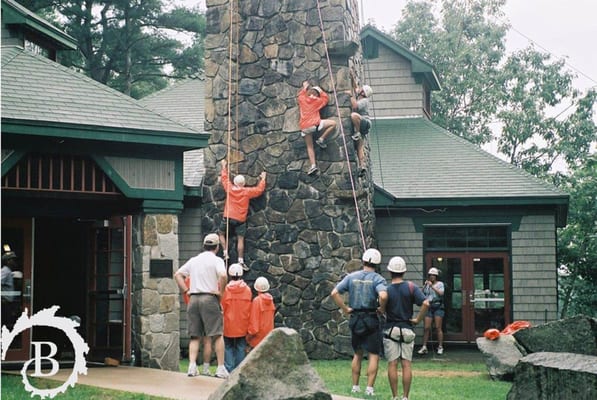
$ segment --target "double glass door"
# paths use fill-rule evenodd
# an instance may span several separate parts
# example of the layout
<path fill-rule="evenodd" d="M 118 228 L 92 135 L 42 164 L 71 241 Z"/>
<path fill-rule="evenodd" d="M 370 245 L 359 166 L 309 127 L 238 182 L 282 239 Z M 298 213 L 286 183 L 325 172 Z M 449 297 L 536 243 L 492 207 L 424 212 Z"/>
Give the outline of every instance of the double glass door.
<path fill-rule="evenodd" d="M 500 330 L 510 323 L 510 277 L 509 258 L 507 253 L 458 253 L 435 252 L 426 254 L 426 268 L 435 267 L 441 271 L 440 279 L 447 286 L 444 301 L 445 312 L 444 325 L 444 337 L 446 341 L 461 341 L 470 342 L 483 335 L 484 331 L 490 328 L 496 328 Z"/>

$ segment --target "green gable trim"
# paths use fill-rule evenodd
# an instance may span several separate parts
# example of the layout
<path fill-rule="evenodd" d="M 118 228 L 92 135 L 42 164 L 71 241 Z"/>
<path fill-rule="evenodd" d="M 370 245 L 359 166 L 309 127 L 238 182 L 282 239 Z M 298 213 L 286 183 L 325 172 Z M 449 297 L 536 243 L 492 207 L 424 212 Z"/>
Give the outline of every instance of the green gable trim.
<path fill-rule="evenodd" d="M 142 203 L 142 212 L 149 214 L 180 214 L 184 207 L 182 201 L 175 201 L 153 200 L 144 200 Z"/>
<path fill-rule="evenodd" d="M 1 126 L 3 134 L 8 133 L 18 135 L 76 139 L 82 139 L 91 141 L 129 144 L 133 143 L 155 145 L 177 148 L 181 150 L 190 150 L 208 147 L 209 134 L 172 132 L 162 131 L 158 132 L 127 128 L 121 128 L 89 126 L 74 124 L 64 124 L 45 122 L 22 121 L 3 118 Z"/>
<path fill-rule="evenodd" d="M 415 79 L 420 79 L 422 76 L 429 85 L 430 90 L 441 90 L 440 82 L 433 66 L 423 58 L 408 49 L 387 35 L 380 31 L 370 25 L 366 25 L 361 32 L 361 39 L 364 55 L 367 57 L 376 56 L 378 52 L 373 43 L 372 39 L 386 46 L 396 53 L 405 58 L 411 63 L 411 69 Z M 367 49 L 372 46 L 372 50 Z"/>
<path fill-rule="evenodd" d="M 92 157 L 97 164 L 101 167 L 104 172 L 127 198 L 131 198 L 155 200 L 171 200 L 182 201 L 183 197 L 182 173 L 182 162 L 175 162 L 175 178 L 176 182 L 174 190 L 146 189 L 132 188 L 104 158 L 93 154 Z"/>
<path fill-rule="evenodd" d="M 2 160 L 1 167 L 1 176 L 4 177 L 21 159 L 26 153 L 25 151 L 14 150 L 5 160 Z"/>
<path fill-rule="evenodd" d="M 22 25 L 31 30 L 45 37 L 54 42 L 61 48 L 65 50 L 76 50 L 78 46 L 77 40 L 59 29 L 21 5 L 11 0 L 2 0 L 2 13 L 3 23 L 7 25 Z"/>
<path fill-rule="evenodd" d="M 497 225 L 505 225 L 510 226 L 512 231 L 515 232 L 519 230 L 523 215 L 518 213 L 510 215 L 485 215 L 481 216 L 477 215 L 447 216 L 428 216 L 414 217 L 413 222 L 416 232 L 423 233 L 425 227 L 436 226 L 471 226 L 478 225 L 482 226 Z"/>

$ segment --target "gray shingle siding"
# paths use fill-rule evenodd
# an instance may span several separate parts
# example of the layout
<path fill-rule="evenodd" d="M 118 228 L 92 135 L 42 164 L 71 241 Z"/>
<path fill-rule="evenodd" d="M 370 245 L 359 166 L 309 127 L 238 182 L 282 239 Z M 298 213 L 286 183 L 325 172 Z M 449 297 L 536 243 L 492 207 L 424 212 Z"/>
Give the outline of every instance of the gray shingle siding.
<path fill-rule="evenodd" d="M 545 322 L 545 310 L 547 310 L 547 321 L 557 319 L 557 306 L 556 246 L 555 221 L 553 215 L 534 215 L 523 217 L 519 231 L 512 233 L 512 280 L 513 294 L 512 298 L 513 314 L 513 320 L 525 320 L 534 325 Z"/>

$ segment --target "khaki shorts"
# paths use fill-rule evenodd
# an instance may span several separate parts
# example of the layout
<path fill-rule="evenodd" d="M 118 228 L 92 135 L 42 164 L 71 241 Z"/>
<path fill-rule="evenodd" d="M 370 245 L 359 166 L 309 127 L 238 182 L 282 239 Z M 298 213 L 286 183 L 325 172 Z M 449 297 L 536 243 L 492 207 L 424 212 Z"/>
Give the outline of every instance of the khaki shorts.
<path fill-rule="evenodd" d="M 219 298 L 211 294 L 200 294 L 198 295 L 191 295 L 189 303 L 187 306 L 187 315 L 188 333 L 191 337 L 214 336 L 220 336 L 223 332 L 223 316 Z"/>
<path fill-rule="evenodd" d="M 404 336 L 412 339 L 409 343 L 401 342 L 387 338 L 386 336 L 390 333 L 390 329 L 384 329 L 383 333 L 384 335 L 383 343 L 384 347 L 384 355 L 388 362 L 396 360 L 400 358 L 410 361 L 412 361 L 412 357 L 415 343 L 414 340 L 415 332 L 408 328 L 401 328 Z"/>
<path fill-rule="evenodd" d="M 308 135 L 311 135 L 322 131 L 325 127 L 330 125 L 328 121 L 329 120 L 326 120 L 322 119 L 319 124 L 318 126 L 313 126 L 301 131 L 301 136 L 304 137 Z"/>

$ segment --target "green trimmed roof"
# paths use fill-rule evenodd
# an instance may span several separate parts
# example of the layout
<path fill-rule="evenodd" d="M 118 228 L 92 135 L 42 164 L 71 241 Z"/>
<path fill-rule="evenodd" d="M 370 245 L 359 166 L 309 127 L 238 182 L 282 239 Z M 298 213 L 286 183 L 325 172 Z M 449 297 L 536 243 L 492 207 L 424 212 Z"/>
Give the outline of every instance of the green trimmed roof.
<path fill-rule="evenodd" d="M 400 207 L 444 206 L 507 205 L 553 205 L 567 207 L 569 195 L 518 168 L 509 164 L 433 123 L 425 118 L 375 120 L 369 140 L 374 181 L 378 189 L 377 205 Z"/>
<path fill-rule="evenodd" d="M 432 64 L 431 64 L 423 58 L 402 45 L 383 32 L 370 25 L 366 25 L 362 30 L 360 35 L 363 48 L 365 49 L 372 45 L 376 41 L 381 43 L 388 47 L 393 51 L 410 61 L 411 65 L 411 71 L 414 77 L 423 77 L 429 86 L 430 90 L 441 90 L 441 87 L 439 79 Z"/>
<path fill-rule="evenodd" d="M 3 23 L 7 25 L 20 25 L 43 36 L 54 43 L 59 48 L 67 50 L 75 50 L 79 47 L 77 41 L 72 37 L 50 23 L 13 0 L 2 0 L 2 13 Z"/>
<path fill-rule="evenodd" d="M 129 141 L 121 135 L 152 135 L 169 136 L 173 144 L 179 139 L 186 137 L 193 138 L 192 142 L 197 143 L 197 134 L 201 132 L 145 107 L 136 100 L 87 77 L 82 74 L 41 56 L 35 55 L 18 47 L 11 46 L 7 47 L 2 46 L 1 68 L 2 80 L 1 85 L 2 101 L 1 107 L 3 131 L 6 126 L 23 125 L 31 126 L 29 133 L 47 136 L 53 134 L 45 132 L 50 127 L 69 128 L 84 131 L 107 132 L 105 140 Z M 71 133 L 76 136 L 85 136 L 85 133 Z M 197 148 L 202 146 L 192 145 L 188 148 Z M 102 137 L 93 137 L 99 141 Z M 208 135 L 204 139 L 206 145 Z"/>

